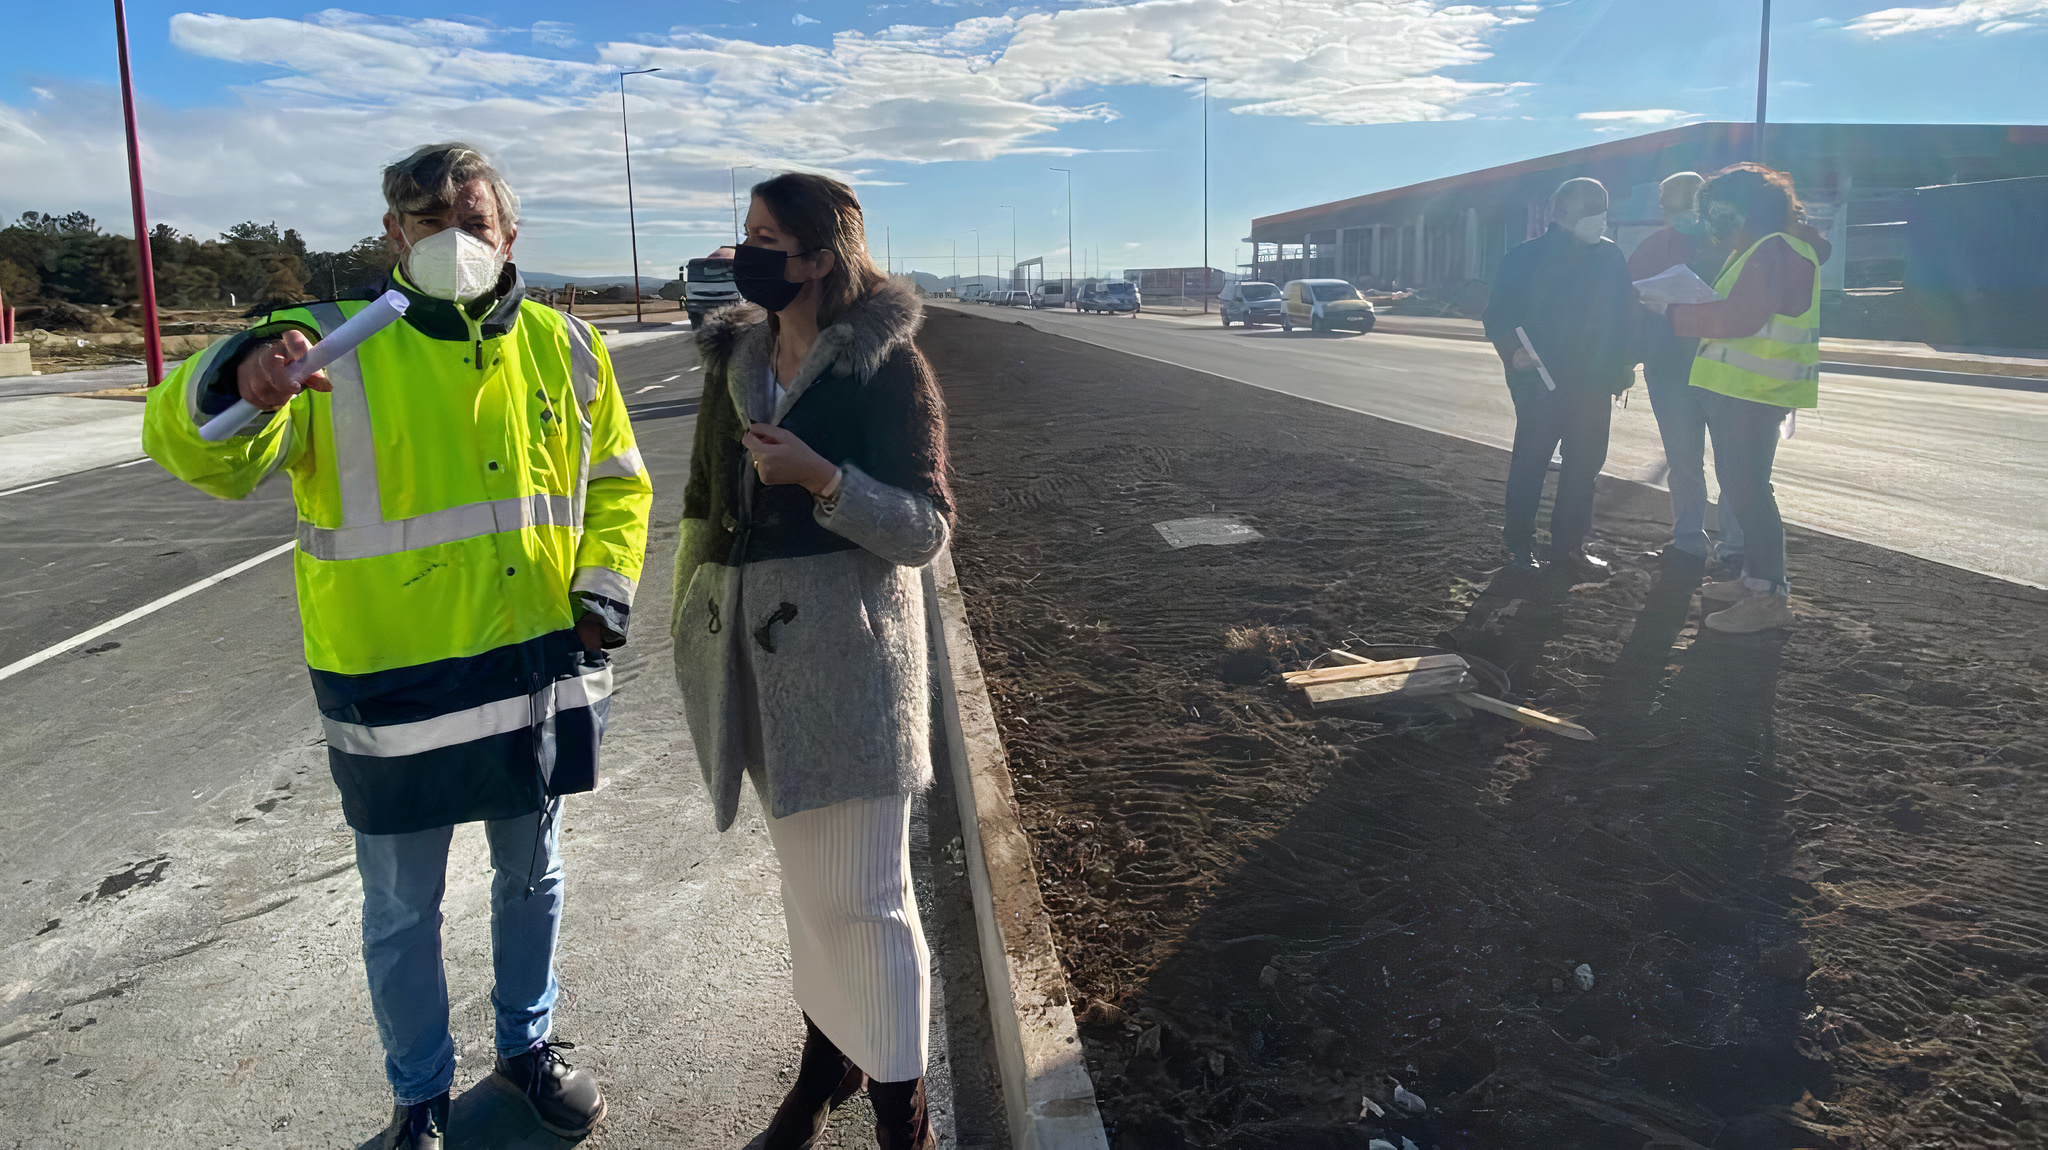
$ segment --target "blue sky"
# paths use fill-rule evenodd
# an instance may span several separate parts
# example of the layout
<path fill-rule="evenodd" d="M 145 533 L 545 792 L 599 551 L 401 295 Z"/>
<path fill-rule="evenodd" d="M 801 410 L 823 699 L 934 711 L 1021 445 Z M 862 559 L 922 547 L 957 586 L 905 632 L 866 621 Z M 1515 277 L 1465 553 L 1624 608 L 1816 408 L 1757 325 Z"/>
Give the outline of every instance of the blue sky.
<path fill-rule="evenodd" d="M 1171 79 L 1172 72 L 1211 75 L 1208 256 L 1219 267 L 1240 262 L 1251 217 L 1700 119 L 1748 119 L 1754 108 L 1758 0 L 1553 0 L 1458 6 L 1426 0 L 1079 0 L 1042 4 L 745 0 L 589 4 L 478 2 L 467 7 L 387 2 L 314 11 L 222 0 L 205 9 L 133 0 L 128 13 L 153 217 L 206 236 L 249 217 L 301 228 L 317 246 L 336 246 L 376 229 L 376 168 L 419 141 L 463 137 L 497 156 L 525 200 L 517 257 L 525 267 L 567 274 L 617 274 L 628 270 L 617 70 L 662 67 L 628 80 L 642 272 L 665 277 L 730 234 L 730 186 L 796 167 L 855 181 L 869 212 L 872 248 L 920 270 L 971 273 L 978 229 L 984 271 L 1008 265 L 1014 248 L 1063 268 L 1071 223 L 1078 268 L 1196 264 L 1203 248 L 1201 84 Z M 1770 116 L 1784 121 L 2048 123 L 2048 0 L 1776 0 Z M 125 232 L 128 208 L 108 4 L 12 5 L 8 40 L 35 46 L 0 71 L 0 215 L 82 208 Z"/>

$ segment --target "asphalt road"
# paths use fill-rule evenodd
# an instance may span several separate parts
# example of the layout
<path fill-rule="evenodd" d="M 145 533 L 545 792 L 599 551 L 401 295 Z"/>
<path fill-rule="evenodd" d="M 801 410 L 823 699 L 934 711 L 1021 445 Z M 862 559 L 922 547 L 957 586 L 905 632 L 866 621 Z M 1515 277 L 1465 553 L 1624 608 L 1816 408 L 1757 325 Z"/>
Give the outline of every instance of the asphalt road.
<path fill-rule="evenodd" d="M 2040 510 L 2039 493 L 2048 487 L 2048 394 L 1824 372 L 1818 411 L 1801 413 L 1794 438 L 1780 445 L 1775 474 L 1782 511 L 1799 524 L 2000 578 L 2048 587 L 2048 518 Z M 1494 351 L 1485 343 L 1413 335 L 1283 333 L 1275 328 L 1222 328 L 1217 317 L 1119 317 L 954 304 L 971 314 L 1026 324 L 1078 339 L 1503 448 L 1512 445 L 1513 411 Z M 1659 483 L 1663 457 L 1647 395 L 1639 383 L 1613 418 L 1608 474 Z"/>
<path fill-rule="evenodd" d="M 357 951 L 360 894 L 303 662 L 290 567 L 282 556 L 0 682 L 0 937 L 0 1066 L 12 1093 L 5 1145 L 359 1145 L 380 1127 L 389 1105 Z M 600 793 L 568 799 L 564 819 L 570 891 L 562 934 L 557 1032 L 608 1085 L 613 1116 L 587 1146 L 740 1146 L 759 1130 L 787 1085 L 803 1029 L 788 989 L 785 933 L 765 828 L 750 808 L 729 834 L 714 833 L 667 663 L 668 576 L 701 376 L 688 338 L 625 340 L 612 356 L 658 496 L 633 641 L 622 653 Z M 0 667 L 290 539 L 293 511 L 282 479 L 235 504 L 209 499 L 147 463 L 84 472 L 0 500 Z M 935 791 L 916 825 L 916 869 L 935 956 L 934 1112 L 970 1146 L 1002 1137 L 981 1054 L 986 1016 L 964 879 L 930 863 L 956 832 L 949 792 Z M 490 1085 L 488 867 L 479 827 L 458 829 L 443 912 L 458 1051 L 458 1145 L 561 1147 Z M 872 1145 L 856 1106 L 834 1121 L 847 1145 Z"/>

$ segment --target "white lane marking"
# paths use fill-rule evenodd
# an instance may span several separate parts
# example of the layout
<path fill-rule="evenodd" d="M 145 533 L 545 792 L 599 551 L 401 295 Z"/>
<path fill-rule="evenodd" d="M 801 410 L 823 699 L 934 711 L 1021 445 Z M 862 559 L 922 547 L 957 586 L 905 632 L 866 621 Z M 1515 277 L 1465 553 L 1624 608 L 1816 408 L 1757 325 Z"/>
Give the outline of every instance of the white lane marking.
<path fill-rule="evenodd" d="M 648 391 L 662 388 L 663 384 L 647 385 L 637 390 L 633 394 L 643 394 Z"/>
<path fill-rule="evenodd" d="M 660 383 L 664 384 L 668 382 L 671 382 L 680 378 L 680 374 L 672 374 L 672 375 L 664 378 Z"/>
<path fill-rule="evenodd" d="M 0 497 L 11 495 L 53 485 L 58 481 L 52 480 L 37 483 L 0 492 Z"/>
<path fill-rule="evenodd" d="M 297 545 L 295 540 L 280 545 L 213 575 L 189 585 L 54 645 L 0 668 L 0 680 L 6 679 L 197 593 L 291 550 Z"/>
<path fill-rule="evenodd" d="M 151 457 L 145 456 L 140 458 L 116 465 L 114 469 L 118 469 L 149 462 Z"/>
<path fill-rule="evenodd" d="M 701 370 L 701 366 L 693 366 L 688 369 L 689 372 L 695 372 Z"/>

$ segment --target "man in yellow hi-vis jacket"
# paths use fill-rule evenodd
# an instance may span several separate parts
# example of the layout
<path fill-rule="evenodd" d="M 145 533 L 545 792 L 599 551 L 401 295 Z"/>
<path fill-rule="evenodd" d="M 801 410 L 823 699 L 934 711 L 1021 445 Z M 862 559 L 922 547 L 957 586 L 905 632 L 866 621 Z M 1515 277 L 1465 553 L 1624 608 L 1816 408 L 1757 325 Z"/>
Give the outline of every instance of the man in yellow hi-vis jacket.
<path fill-rule="evenodd" d="M 295 569 L 307 657 L 364 889 L 363 946 L 372 1004 L 397 1104 L 383 1145 L 438 1150 L 445 1135 L 455 1058 L 441 958 L 439 909 L 453 824 L 484 820 L 492 856 L 497 1073 L 524 1096 L 550 1132 L 580 1138 L 603 1116 L 604 1102 L 592 1076 L 569 1067 L 548 1036 L 557 989 L 551 966 L 562 901 L 558 796 L 592 789 L 611 685 L 608 649 L 623 644 L 644 552 L 652 492 L 605 349 L 588 324 L 524 300 L 524 284 L 506 258 L 516 233 L 517 199 L 486 159 L 466 144 L 428 145 L 384 170 L 386 239 L 398 261 L 389 281 L 364 297 L 289 308 L 191 358 L 148 398 L 144 447 L 173 474 L 218 497 L 242 498 L 275 470 L 289 474 L 299 519 Z M 407 314 L 299 388 L 286 375 L 289 364 L 386 286 L 406 292 Z M 199 425 L 242 398 L 272 414 L 221 443 L 201 439 Z"/>

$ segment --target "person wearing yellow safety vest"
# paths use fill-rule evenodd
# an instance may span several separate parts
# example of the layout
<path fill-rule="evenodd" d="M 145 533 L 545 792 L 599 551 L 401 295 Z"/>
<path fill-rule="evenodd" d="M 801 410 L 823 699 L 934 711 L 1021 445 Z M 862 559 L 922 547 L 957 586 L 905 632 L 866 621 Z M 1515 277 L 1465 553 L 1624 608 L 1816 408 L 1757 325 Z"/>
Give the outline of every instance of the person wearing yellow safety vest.
<path fill-rule="evenodd" d="M 1828 252 L 1808 225 L 1789 175 L 1747 162 L 1717 172 L 1699 192 L 1698 208 L 1711 236 L 1732 252 L 1713 285 L 1722 299 L 1710 303 L 1670 305 L 1667 313 L 1676 336 L 1701 338 L 1688 381 L 1702 395 L 1724 502 L 1732 506 L 1746 536 L 1741 576 L 1704 586 L 1701 592 L 1708 602 L 1728 605 L 1708 615 L 1704 625 L 1719 632 L 1748 633 L 1791 625 L 1784 527 L 1770 482 L 1776 447 L 1793 411 L 1817 407 L 1819 363 L 1819 267 Z"/>
<path fill-rule="evenodd" d="M 570 1068 L 548 1036 L 557 989 L 552 963 L 563 898 L 558 796 L 592 790 L 612 683 L 607 649 L 624 644 L 644 554 L 652 491 L 603 344 L 588 324 L 525 300 L 523 280 L 507 258 L 517 231 L 517 197 L 476 149 L 454 143 L 426 146 L 384 169 L 385 235 L 398 267 L 365 297 L 290 307 L 191 358 L 148 397 L 143 445 L 171 473 L 220 498 L 243 498 L 275 471 L 289 474 L 299 520 L 294 565 L 307 659 L 364 891 L 363 949 L 373 1010 L 396 1103 L 382 1146 L 439 1150 L 446 1134 L 455 1057 L 441 954 L 440 905 L 453 824 L 483 820 L 491 851 L 497 1074 L 555 1135 L 582 1137 L 605 1113 L 593 1076 Z M 388 286 L 409 297 L 405 316 L 306 381 L 304 392 L 285 375 L 289 364 Z M 221 443 L 204 441 L 198 427 L 242 398 L 272 414 Z"/>

